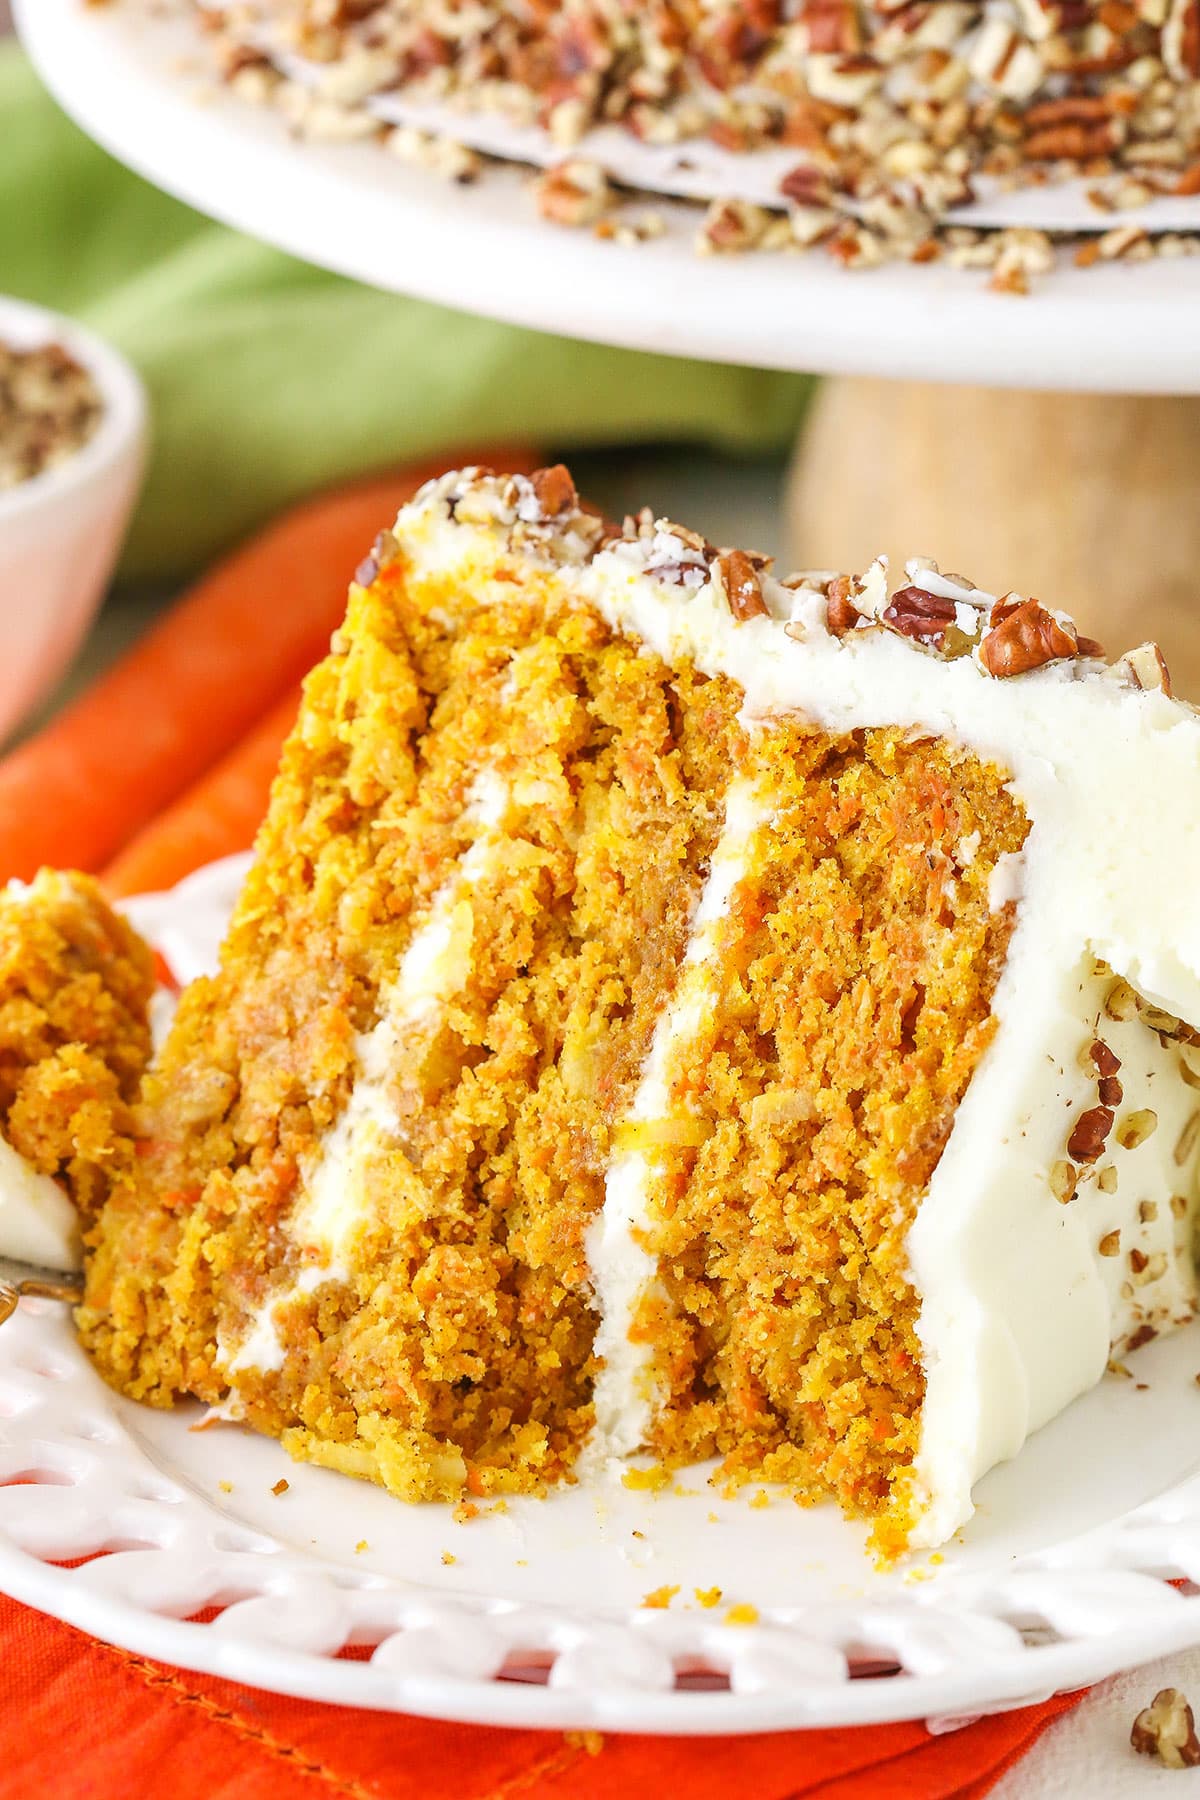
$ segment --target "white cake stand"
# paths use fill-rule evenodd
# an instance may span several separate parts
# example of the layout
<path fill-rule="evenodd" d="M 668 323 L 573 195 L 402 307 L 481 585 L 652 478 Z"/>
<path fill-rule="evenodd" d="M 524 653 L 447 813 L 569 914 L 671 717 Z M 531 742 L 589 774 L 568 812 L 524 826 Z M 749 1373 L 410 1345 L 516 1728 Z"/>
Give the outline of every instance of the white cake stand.
<path fill-rule="evenodd" d="M 698 213 L 669 203 L 656 207 L 669 222 L 663 238 L 627 247 L 540 222 L 521 173 L 503 169 L 466 188 L 394 161 L 372 144 L 296 144 L 281 117 L 243 102 L 215 84 L 186 5 L 151 6 L 144 0 L 87 8 L 80 0 L 15 0 L 17 27 L 42 76 L 67 111 L 111 153 L 198 209 L 310 261 L 378 286 L 544 330 L 646 350 L 786 369 L 1096 392 L 1200 393 L 1200 260 L 1062 271 L 1028 302 L 991 293 L 981 273 L 899 264 L 850 275 L 819 254 L 696 258 L 692 243 Z"/>

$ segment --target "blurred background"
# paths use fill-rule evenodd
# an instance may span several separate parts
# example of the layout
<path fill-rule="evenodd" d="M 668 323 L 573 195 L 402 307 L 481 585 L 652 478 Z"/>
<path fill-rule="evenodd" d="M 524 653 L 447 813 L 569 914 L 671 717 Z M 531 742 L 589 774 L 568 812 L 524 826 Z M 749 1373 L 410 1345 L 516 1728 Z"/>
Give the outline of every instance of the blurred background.
<path fill-rule="evenodd" d="M 20 736 L 40 728 L 128 648 L 191 581 L 289 505 L 358 477 L 499 443 L 529 446 L 544 460 L 568 459 L 581 492 L 612 515 L 644 505 L 704 530 L 711 539 L 779 554 L 786 462 L 810 390 L 806 379 L 751 370 L 725 370 L 549 338 L 357 287 L 204 220 L 119 167 L 79 133 L 50 101 L 12 39 L 9 0 L 0 2 L 0 104 L 8 140 L 0 178 L 0 291 L 76 319 L 128 358 L 149 391 L 151 449 L 146 478 L 118 566 L 82 648 L 15 729 Z"/>

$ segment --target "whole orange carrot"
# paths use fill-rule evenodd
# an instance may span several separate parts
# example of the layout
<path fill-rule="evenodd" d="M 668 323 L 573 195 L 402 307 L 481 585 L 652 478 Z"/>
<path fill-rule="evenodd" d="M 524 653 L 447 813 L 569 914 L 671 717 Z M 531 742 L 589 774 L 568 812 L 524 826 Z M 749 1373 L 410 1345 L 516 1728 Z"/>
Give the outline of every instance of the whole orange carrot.
<path fill-rule="evenodd" d="M 100 877 L 111 896 L 120 897 L 169 888 L 201 865 L 249 847 L 266 809 L 270 787 L 279 762 L 282 746 L 296 719 L 300 696 L 293 688 L 245 738 L 126 844 L 113 861 L 104 868 Z"/>
<path fill-rule="evenodd" d="M 31 877 L 44 863 L 93 870 L 103 867 L 131 837 L 211 768 L 324 653 L 343 612 L 348 581 L 377 533 L 420 483 L 454 463 L 483 462 L 502 469 L 529 470 L 537 461 L 525 451 L 493 448 L 409 467 L 303 502 L 216 567 L 123 658 L 48 726 L 0 761 L 0 880 Z"/>

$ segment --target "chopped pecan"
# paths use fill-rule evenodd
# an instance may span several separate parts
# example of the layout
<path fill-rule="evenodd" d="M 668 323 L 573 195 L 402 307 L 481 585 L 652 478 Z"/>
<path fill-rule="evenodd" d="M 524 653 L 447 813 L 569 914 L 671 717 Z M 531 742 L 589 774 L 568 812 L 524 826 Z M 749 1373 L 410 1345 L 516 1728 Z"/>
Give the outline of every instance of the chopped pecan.
<path fill-rule="evenodd" d="M 1029 672 L 1055 660 L 1076 655 L 1078 648 L 1076 637 L 1068 634 L 1053 616 L 1035 600 L 1029 599 L 1017 605 L 994 624 L 982 643 L 980 654 L 985 671 L 996 678 L 1006 678 Z M 1000 608 L 993 611 L 994 621 Z"/>
<path fill-rule="evenodd" d="M 785 175 L 780 182 L 780 191 L 783 196 L 797 205 L 808 207 L 825 207 L 831 202 L 833 191 L 827 174 L 813 164 L 799 164 Z"/>
<path fill-rule="evenodd" d="M 744 622 L 757 616 L 768 616 L 769 610 L 763 597 L 758 571 L 748 555 L 738 549 L 720 552 L 717 561 L 730 610 L 737 621 Z"/>
<path fill-rule="evenodd" d="M 547 518 L 556 518 L 577 508 L 577 495 L 573 480 L 567 468 L 562 463 L 535 471 L 531 478 L 531 483 L 542 513 Z"/>
<path fill-rule="evenodd" d="M 1068 1204 L 1076 1196 L 1078 1173 L 1073 1163 L 1067 1160 L 1057 1160 L 1050 1168 L 1050 1188 L 1056 1199 L 1063 1204 Z"/>
<path fill-rule="evenodd" d="M 1200 0 L 1171 0 L 1170 14 L 1164 26 L 1162 36 L 1164 59 L 1170 74 L 1177 80 L 1200 79 Z"/>
<path fill-rule="evenodd" d="M 1131 1732 L 1130 1743 L 1135 1752 L 1155 1757 L 1167 1767 L 1180 1768 L 1200 1765 L 1200 1741 L 1197 1737 L 1193 1712 L 1184 1695 L 1176 1688 L 1167 1688 L 1156 1694 L 1150 1706 L 1137 1713 Z"/>
<path fill-rule="evenodd" d="M 667 534 L 677 539 L 687 547 L 706 556 L 712 556 L 712 547 L 701 533 L 665 518 L 661 523 L 662 530 Z"/>
<path fill-rule="evenodd" d="M 703 219 L 696 245 L 701 252 L 734 253 L 752 249 L 761 242 L 771 221 L 771 212 L 752 203 L 734 198 L 719 198 L 712 201 Z"/>
<path fill-rule="evenodd" d="M 232 83 L 238 75 L 252 69 L 274 72 L 273 66 L 264 52 L 256 47 L 240 43 L 230 43 L 224 47 L 220 55 L 221 74 L 226 81 Z"/>
<path fill-rule="evenodd" d="M 855 0 L 807 0 L 802 9 L 802 20 L 807 29 L 809 50 L 821 54 L 853 54 L 861 48 L 861 38 Z"/>
<path fill-rule="evenodd" d="M 1110 1047 L 1100 1039 L 1095 1039 L 1090 1047 L 1089 1058 L 1098 1075 L 1105 1077 L 1115 1076 L 1122 1066 L 1121 1060 Z"/>
<path fill-rule="evenodd" d="M 943 642 L 947 628 L 956 622 L 956 610 L 954 601 L 911 585 L 896 591 L 881 615 L 882 622 L 901 635 L 939 648 Z"/>
<path fill-rule="evenodd" d="M 1052 129 L 1069 124 L 1089 125 L 1103 122 L 1114 111 L 1107 97 L 1077 94 L 1029 105 L 1024 115 L 1024 122 L 1030 133 Z"/>
<path fill-rule="evenodd" d="M 1114 1122 L 1114 1114 L 1112 1109 L 1101 1104 L 1082 1113 L 1076 1122 L 1068 1140 L 1067 1149 L 1069 1156 L 1077 1162 L 1093 1163 L 1103 1151 Z"/>
<path fill-rule="evenodd" d="M 616 195 L 600 165 L 580 159 L 571 159 L 547 169 L 540 175 L 535 185 L 537 204 L 542 217 L 553 223 L 569 226 L 594 224 L 612 205 Z"/>
<path fill-rule="evenodd" d="M 1127 1353 L 1136 1351 L 1155 1339 L 1158 1334 L 1155 1327 L 1146 1323 L 1137 1327 L 1127 1341 L 1125 1347 Z"/>
<path fill-rule="evenodd" d="M 1161 691 L 1170 698 L 1173 693 L 1170 673 L 1157 643 L 1149 642 L 1129 651 L 1121 660 L 1121 667 L 1137 687 L 1145 691 Z"/>
<path fill-rule="evenodd" d="M 845 575 L 835 578 L 829 585 L 827 591 L 827 628 L 833 636 L 840 638 L 855 626 L 861 616 L 851 600 L 851 593 L 854 587 L 853 579 Z"/>
<path fill-rule="evenodd" d="M 1154 1109 L 1142 1108 L 1129 1113 L 1123 1120 L 1117 1131 L 1117 1141 L 1124 1149 L 1135 1149 L 1148 1140 L 1157 1128 L 1158 1120 Z M 1105 1102 L 1106 1096 L 1101 1091 L 1100 1099 Z M 1111 1084 L 1120 1088 L 1119 1081 Z M 1107 1083 L 1101 1082 L 1102 1089 Z"/>
<path fill-rule="evenodd" d="M 397 559 L 398 547 L 397 541 L 390 529 L 378 533 L 370 554 L 360 564 L 355 573 L 355 581 L 359 586 L 366 587 L 375 581 L 381 570 Z"/>
<path fill-rule="evenodd" d="M 1052 161 L 1065 160 L 1082 162 L 1109 156 L 1121 141 L 1121 131 L 1115 120 L 1109 119 L 1097 125 L 1066 124 L 1033 132 L 1024 141 L 1024 155 L 1031 161 Z"/>

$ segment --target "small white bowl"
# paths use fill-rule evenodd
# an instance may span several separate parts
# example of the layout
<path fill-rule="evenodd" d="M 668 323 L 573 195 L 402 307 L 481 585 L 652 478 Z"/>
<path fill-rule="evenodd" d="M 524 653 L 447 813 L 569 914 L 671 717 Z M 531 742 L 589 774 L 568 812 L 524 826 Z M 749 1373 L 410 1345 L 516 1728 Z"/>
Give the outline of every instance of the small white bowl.
<path fill-rule="evenodd" d="M 140 484 L 145 463 L 147 407 L 143 387 L 131 367 L 112 348 L 68 319 L 20 301 L 0 296 L 0 339 L 25 349 L 49 342 L 61 343 L 90 371 L 102 395 L 105 411 L 91 439 L 77 452 L 49 470 L 0 493 L 0 742 L 7 738 L 53 686 L 73 658 L 93 620 L 113 572 Z"/>

